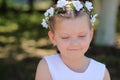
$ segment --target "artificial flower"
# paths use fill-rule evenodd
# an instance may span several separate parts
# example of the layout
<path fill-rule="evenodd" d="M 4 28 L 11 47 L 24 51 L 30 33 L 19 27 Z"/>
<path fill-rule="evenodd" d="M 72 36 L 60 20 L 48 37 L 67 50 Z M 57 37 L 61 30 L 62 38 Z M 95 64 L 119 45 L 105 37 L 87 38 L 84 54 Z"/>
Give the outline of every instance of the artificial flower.
<path fill-rule="evenodd" d="M 86 1 L 85 4 L 86 7 L 90 12 L 93 8 L 92 3 L 88 1 Z"/>
<path fill-rule="evenodd" d="M 65 0 L 60 0 L 58 1 L 56 6 L 59 8 L 63 8 L 65 6 L 67 6 L 65 5 L 69 2 Z"/>
<path fill-rule="evenodd" d="M 84 6 L 79 2 L 81 1 L 72 1 L 73 5 L 77 11 L 81 11 L 79 10 Z"/>
<path fill-rule="evenodd" d="M 97 18 L 98 14 L 94 14 L 96 15 L 91 16 L 91 22 L 93 26 L 95 21 L 96 21 L 96 16 Z"/>
<path fill-rule="evenodd" d="M 45 19 L 42 19 L 42 23 L 41 23 L 44 28 L 48 28 L 48 25 Z"/>
<path fill-rule="evenodd" d="M 94 16 L 91 11 L 93 8 L 92 3 L 88 1 L 87 1 L 84 3 L 83 4 L 79 1 L 78 0 L 74 1 L 58 0 L 57 4 L 56 5 L 57 8 L 63 8 L 69 6 L 71 7 L 69 8 L 73 8 L 71 9 L 79 11 L 83 9 L 84 10 L 88 10 L 90 12 L 91 20 L 92 25 L 94 25 L 94 23 L 98 14 L 94 14 Z M 55 12 L 58 12 L 54 10 L 56 9 L 52 7 L 50 8 L 46 11 L 44 15 L 45 15 L 45 17 L 42 21 L 42 23 L 41 23 L 44 28 L 48 28 L 48 22 L 50 17 L 56 15 L 57 13 Z M 84 7 L 83 8 L 83 6 L 84 6 Z M 56 14 L 55 15 L 55 13 L 56 13 Z"/>
<path fill-rule="evenodd" d="M 46 17 L 50 15 L 51 16 L 55 15 L 54 14 L 54 8 L 52 7 L 46 11 L 44 15 L 46 16 Z"/>

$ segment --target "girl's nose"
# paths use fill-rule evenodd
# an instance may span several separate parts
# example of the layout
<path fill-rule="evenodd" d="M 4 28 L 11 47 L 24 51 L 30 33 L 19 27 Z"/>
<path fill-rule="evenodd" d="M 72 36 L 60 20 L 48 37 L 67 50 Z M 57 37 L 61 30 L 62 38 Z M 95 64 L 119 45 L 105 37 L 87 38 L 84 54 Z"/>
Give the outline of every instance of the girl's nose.
<path fill-rule="evenodd" d="M 71 45 L 79 45 L 80 44 L 80 40 L 76 38 L 73 38 L 71 41 Z"/>

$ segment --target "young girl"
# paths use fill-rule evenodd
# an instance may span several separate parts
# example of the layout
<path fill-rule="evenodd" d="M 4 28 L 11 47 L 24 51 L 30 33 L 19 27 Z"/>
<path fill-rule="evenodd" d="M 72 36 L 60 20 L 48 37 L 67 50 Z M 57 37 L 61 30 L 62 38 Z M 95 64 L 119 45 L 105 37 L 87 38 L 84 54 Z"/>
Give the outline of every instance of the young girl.
<path fill-rule="evenodd" d="M 103 64 L 85 56 L 85 54 L 88 49 L 93 36 L 94 31 L 92 26 L 95 20 L 95 18 L 97 15 L 93 13 L 93 10 L 92 3 L 87 1 L 85 3 L 77 0 L 65 1 L 67 0 L 59 0 L 56 5 L 55 8 L 52 7 L 46 11 L 45 16 L 45 20 L 44 18 L 42 24 L 45 28 L 49 27 L 49 31 L 48 33 L 49 37 L 52 42 L 54 46 L 56 46 L 59 51 L 60 52 L 53 55 L 47 56 L 46 56 L 42 59 L 38 65 L 36 76 L 35 80 L 110 80 L 109 73 L 104 64 Z"/>

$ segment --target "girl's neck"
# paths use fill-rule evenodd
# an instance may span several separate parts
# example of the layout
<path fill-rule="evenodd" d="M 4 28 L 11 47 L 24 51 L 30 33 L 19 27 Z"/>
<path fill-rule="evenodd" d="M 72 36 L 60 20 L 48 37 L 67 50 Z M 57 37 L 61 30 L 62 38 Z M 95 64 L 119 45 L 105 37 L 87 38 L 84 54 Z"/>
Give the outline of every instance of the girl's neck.
<path fill-rule="evenodd" d="M 64 54 L 66 55 L 62 54 L 64 55 L 60 54 L 60 56 L 63 61 L 73 63 L 71 62 L 78 63 L 78 64 L 83 62 L 88 58 L 82 54 L 80 55 L 79 53 L 78 55 L 74 54 L 70 55 L 72 54 Z"/>
<path fill-rule="evenodd" d="M 81 56 L 77 57 L 79 56 L 75 57 L 73 57 L 75 56 L 71 57 L 60 55 L 62 60 L 66 66 L 67 66 L 72 70 L 76 72 L 84 72 L 87 68 L 90 62 L 90 59 L 85 56 Z"/>

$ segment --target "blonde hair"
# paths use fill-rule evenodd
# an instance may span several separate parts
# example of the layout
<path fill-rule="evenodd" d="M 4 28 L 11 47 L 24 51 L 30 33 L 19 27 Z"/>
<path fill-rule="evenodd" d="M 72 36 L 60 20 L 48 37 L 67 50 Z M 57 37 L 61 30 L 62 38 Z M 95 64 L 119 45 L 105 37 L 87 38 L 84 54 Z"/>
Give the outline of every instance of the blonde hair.
<path fill-rule="evenodd" d="M 91 29 L 92 25 L 90 21 L 90 15 L 89 11 L 83 11 L 85 10 L 78 11 L 74 10 L 69 7 L 64 8 L 66 9 L 62 8 L 57 9 L 58 13 L 55 15 L 50 17 L 48 21 L 49 30 L 53 32 L 54 33 L 55 28 L 55 24 L 58 18 L 59 19 L 64 19 L 62 20 L 67 19 L 80 18 L 83 16 L 86 16 L 88 19 L 90 26 Z"/>

